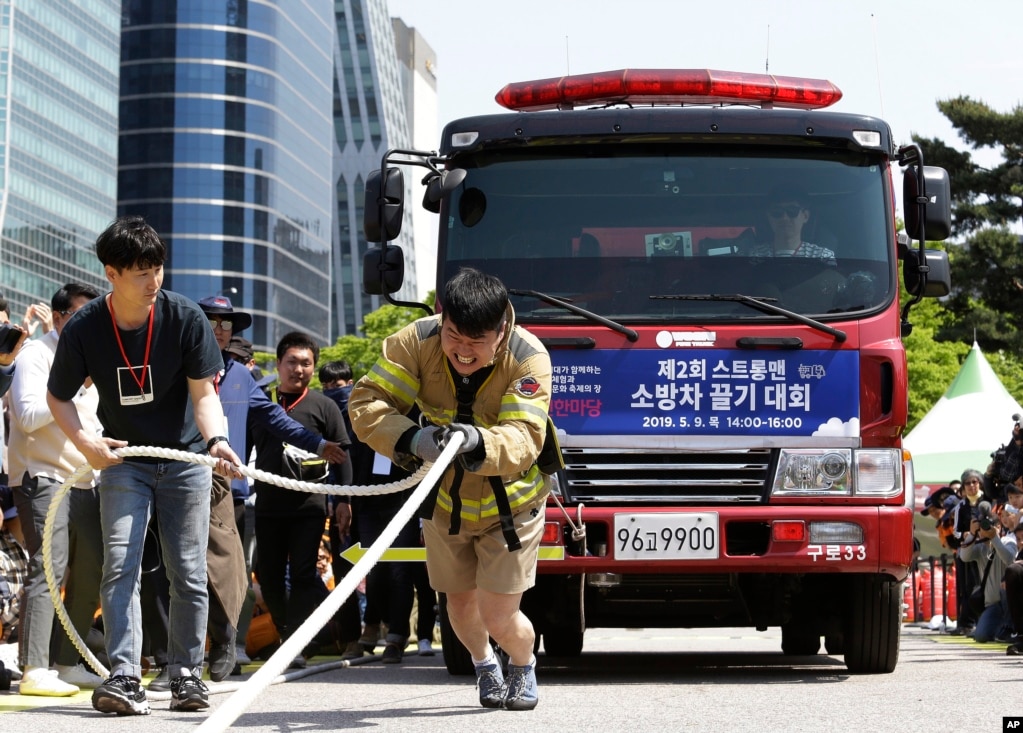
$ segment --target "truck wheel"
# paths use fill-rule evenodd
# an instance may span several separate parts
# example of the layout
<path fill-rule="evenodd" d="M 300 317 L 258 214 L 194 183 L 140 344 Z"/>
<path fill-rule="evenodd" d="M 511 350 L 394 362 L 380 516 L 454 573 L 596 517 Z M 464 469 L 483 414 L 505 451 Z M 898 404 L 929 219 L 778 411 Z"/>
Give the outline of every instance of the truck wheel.
<path fill-rule="evenodd" d="M 553 657 L 576 657 L 580 655 L 583 648 L 584 632 L 582 631 L 554 628 L 543 633 L 543 646 L 547 655 Z"/>
<path fill-rule="evenodd" d="M 446 608 L 446 594 L 440 593 L 438 602 L 439 608 L 442 652 L 447 671 L 452 675 L 473 675 L 475 671 L 470 653 L 458 639 L 451 625 Z"/>
<path fill-rule="evenodd" d="M 881 576 L 858 576 L 852 580 L 844 633 L 845 649 L 844 656 L 846 665 L 850 672 L 864 674 L 890 673 L 895 669 L 899 655 L 901 606 L 902 602 L 901 584 L 892 582 Z"/>
<path fill-rule="evenodd" d="M 807 628 L 806 624 L 789 623 L 782 625 L 782 640 L 781 644 L 783 654 L 791 656 L 809 656 L 818 654 L 821 641 L 820 636 L 813 627 Z"/>

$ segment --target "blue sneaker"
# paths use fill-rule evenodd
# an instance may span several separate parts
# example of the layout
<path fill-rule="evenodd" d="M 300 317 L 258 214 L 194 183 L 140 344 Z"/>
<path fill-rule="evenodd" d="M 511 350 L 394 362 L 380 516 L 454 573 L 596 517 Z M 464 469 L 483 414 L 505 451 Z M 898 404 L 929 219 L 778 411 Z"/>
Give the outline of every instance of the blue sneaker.
<path fill-rule="evenodd" d="M 487 708 L 500 708 L 504 704 L 507 690 L 500 664 L 496 660 L 488 664 L 479 664 L 475 666 L 480 704 Z"/>
<path fill-rule="evenodd" d="M 526 666 L 518 666 L 508 663 L 507 693 L 504 702 L 504 707 L 509 710 L 532 710 L 538 705 L 538 691 L 535 670 L 535 660 L 534 663 Z"/>

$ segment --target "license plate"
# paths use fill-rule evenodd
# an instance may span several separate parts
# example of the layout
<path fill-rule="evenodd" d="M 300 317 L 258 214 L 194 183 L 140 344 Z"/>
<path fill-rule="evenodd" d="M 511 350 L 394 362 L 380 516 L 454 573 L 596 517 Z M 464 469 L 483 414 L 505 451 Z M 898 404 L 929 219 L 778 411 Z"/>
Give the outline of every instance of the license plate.
<path fill-rule="evenodd" d="M 616 514 L 614 524 L 615 558 L 622 560 L 678 560 L 717 559 L 719 555 L 719 518 L 717 512 L 687 513 Z"/>

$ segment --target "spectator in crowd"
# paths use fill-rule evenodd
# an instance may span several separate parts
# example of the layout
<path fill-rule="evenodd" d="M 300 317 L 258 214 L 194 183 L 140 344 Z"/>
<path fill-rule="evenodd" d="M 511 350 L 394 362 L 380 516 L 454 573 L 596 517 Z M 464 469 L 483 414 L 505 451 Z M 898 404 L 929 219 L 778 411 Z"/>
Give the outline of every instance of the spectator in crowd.
<path fill-rule="evenodd" d="M 948 520 L 949 508 L 945 504 L 951 500 L 954 505 L 955 499 L 953 490 L 947 486 L 943 486 L 931 493 L 925 500 L 921 513 L 924 517 L 929 517 L 935 520 L 935 526 L 938 537 L 943 547 L 951 549 L 947 539 L 953 530 L 952 523 Z"/>
<path fill-rule="evenodd" d="M 1007 486 L 1007 503 L 1003 510 L 1003 515 L 1007 514 L 1013 518 L 1010 523 L 1014 523 L 1011 529 L 1016 538 L 1018 550 L 1014 561 L 1006 567 L 1003 580 L 1007 607 L 1013 631 L 1013 635 L 1005 653 L 1012 655 L 1023 655 L 1023 476 Z"/>
<path fill-rule="evenodd" d="M 536 562 L 543 525 L 543 508 L 551 484 L 536 464 L 546 436 L 552 375 L 550 357 L 537 338 L 516 325 L 505 287 L 496 277 L 464 267 L 444 286 L 442 314 L 418 320 L 384 340 L 382 356 L 353 389 L 349 407 L 355 433 L 375 451 L 407 469 L 419 462 L 435 462 L 455 432 L 463 437 L 456 460 L 447 468 L 433 500 L 426 501 L 423 527 L 430 580 L 433 588 L 445 594 L 451 625 L 476 666 L 481 705 L 526 711 L 537 706 L 533 627 L 519 608 L 522 594 L 535 583 Z M 488 639 L 493 638 L 510 657 L 507 681 Z M 421 411 L 422 427 L 407 416 L 415 404 Z"/>
<path fill-rule="evenodd" d="M 80 662 L 79 655 L 60 627 L 51 670 L 51 632 L 54 627 L 54 609 L 43 567 L 43 532 L 50 505 L 63 481 L 87 461 L 54 421 L 46 400 L 46 383 L 63 327 L 82 306 L 101 295 L 95 288 L 70 282 L 55 292 L 51 300 L 53 328 L 23 347 L 8 398 L 10 419 L 9 440 L 10 481 L 22 523 L 30 563 L 24 594 L 19 655 L 23 675 L 19 690 L 22 695 L 49 696 L 71 696 L 83 688 L 95 688 L 103 681 Z M 99 505 L 94 472 L 88 472 L 74 487 L 55 515 L 52 531 L 52 553 L 53 575 L 60 582 L 69 568 L 65 599 L 71 622 L 80 637 L 86 638 L 98 606 L 102 559 Z M 102 430 L 97 415 L 98 395 L 94 385 L 82 386 L 72 400 L 84 429 L 96 435 Z"/>
<path fill-rule="evenodd" d="M 18 514 L 10 488 L 0 486 L 0 645 L 18 641 L 19 623 L 23 586 L 28 573 L 29 557 L 24 547 Z"/>
<path fill-rule="evenodd" d="M 364 615 L 364 626 L 359 643 L 364 651 L 372 654 L 379 640 L 383 637 L 385 644 L 381 660 L 387 664 L 401 663 L 410 633 L 410 620 L 414 597 L 412 569 L 413 563 L 403 562 L 376 563 L 366 578 L 366 607 Z M 353 538 L 367 548 L 378 539 L 393 517 L 409 498 L 413 489 L 388 494 L 359 496 L 352 499 L 353 517 Z M 375 453 L 353 434 L 351 450 L 353 465 L 353 483 L 359 486 L 376 485 L 401 480 L 411 474 L 396 467 L 388 460 L 377 461 Z M 320 369 L 319 376 L 325 391 L 341 408 L 349 428 L 348 400 L 352 389 L 352 371 L 346 361 L 325 363 Z M 393 547 L 419 546 L 419 519 L 413 519 L 398 532 Z M 386 633 L 381 635 L 385 623 Z"/>
<path fill-rule="evenodd" d="M 256 481 L 255 529 L 257 550 L 256 572 L 264 600 L 282 640 L 286 640 L 308 617 L 324 597 L 324 587 L 316 572 L 317 556 L 328 513 L 328 504 L 325 494 L 290 490 Z M 290 331 L 277 344 L 277 369 L 280 382 L 272 396 L 292 418 L 327 441 L 347 446 L 349 442 L 341 412 L 334 401 L 309 388 L 319 354 L 319 347 L 309 335 Z M 302 480 L 351 485 L 351 465 L 348 460 L 332 469 L 314 456 L 295 459 L 293 450 L 275 434 L 258 425 L 253 425 L 257 469 Z M 332 497 L 334 517 L 341 537 L 348 533 L 352 514 L 346 497 Z M 292 663 L 301 668 L 316 650 L 311 645 Z"/>
<path fill-rule="evenodd" d="M 121 217 L 97 237 L 96 252 L 113 291 L 84 305 L 64 326 L 48 381 L 48 404 L 56 422 L 93 468 L 100 469 L 101 523 L 105 543 L 101 600 L 110 677 L 93 691 L 92 702 L 96 710 L 124 715 L 149 714 L 150 706 L 140 685 L 142 652 L 139 589 L 144 534 L 154 510 L 159 523 L 162 554 L 171 584 L 169 655 L 172 710 L 194 711 L 209 708 L 208 691 L 201 679 L 208 609 L 206 562 L 212 476 L 209 466 L 159 457 L 122 457 L 113 451 L 129 444 L 207 453 L 216 460 L 216 473 L 238 477 L 239 459 L 222 433 L 226 421 L 212 381 L 224 363 L 204 313 L 195 303 L 162 288 L 167 246 L 142 217 Z M 85 429 L 72 400 L 89 378 L 98 390 L 102 436 Z"/>
<path fill-rule="evenodd" d="M 952 509 L 950 515 L 953 528 L 950 541 L 958 547 L 972 543 L 975 539 L 970 530 L 972 520 L 982 513 L 986 514 L 990 512 L 990 504 L 985 501 L 982 505 L 983 496 L 982 489 L 984 481 L 983 473 L 975 469 L 966 469 L 959 480 L 950 482 L 950 488 L 958 488 L 959 500 Z M 971 610 L 968 601 L 972 589 L 980 583 L 981 578 L 977 563 L 963 560 L 961 551 L 957 550 L 954 558 L 957 583 L 957 627 L 950 634 L 967 636 L 972 635 L 977 619 Z"/>
<path fill-rule="evenodd" d="M 348 409 L 348 401 L 353 384 L 351 367 L 345 360 L 326 362 L 320 367 L 318 375 L 324 395 L 334 401 L 340 409 L 350 443 L 349 451 L 352 468 L 352 484 L 357 485 L 366 485 L 361 479 L 363 472 L 361 465 L 366 461 L 365 446 L 359 443 L 351 427 Z M 354 659 L 363 656 L 363 648 L 360 643 L 363 632 L 359 597 L 353 593 L 342 605 L 337 614 L 336 621 L 343 659 Z M 329 531 L 329 541 L 333 566 L 332 570 L 334 577 L 344 577 L 353 565 L 340 554 L 350 546 L 357 531 L 358 511 L 355 507 L 359 500 L 354 498 L 349 502 L 352 506 L 352 518 L 349 530 L 346 534 L 339 534 L 337 523 L 332 521 Z"/>

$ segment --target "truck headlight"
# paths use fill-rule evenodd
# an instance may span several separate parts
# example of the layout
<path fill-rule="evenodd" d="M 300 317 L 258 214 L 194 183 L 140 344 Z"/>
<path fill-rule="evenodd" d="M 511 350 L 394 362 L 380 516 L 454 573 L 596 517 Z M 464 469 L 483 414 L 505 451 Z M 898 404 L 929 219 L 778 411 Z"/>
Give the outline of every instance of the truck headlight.
<path fill-rule="evenodd" d="M 868 496 L 881 498 L 897 496 L 902 491 L 902 467 L 901 452 L 897 449 L 781 449 L 778 467 L 772 488 L 772 496 Z"/>
<path fill-rule="evenodd" d="M 813 449 L 799 450 L 781 449 L 779 463 L 771 494 L 778 496 L 806 495 L 841 496 L 851 495 L 850 475 L 851 451 L 847 449 Z"/>

